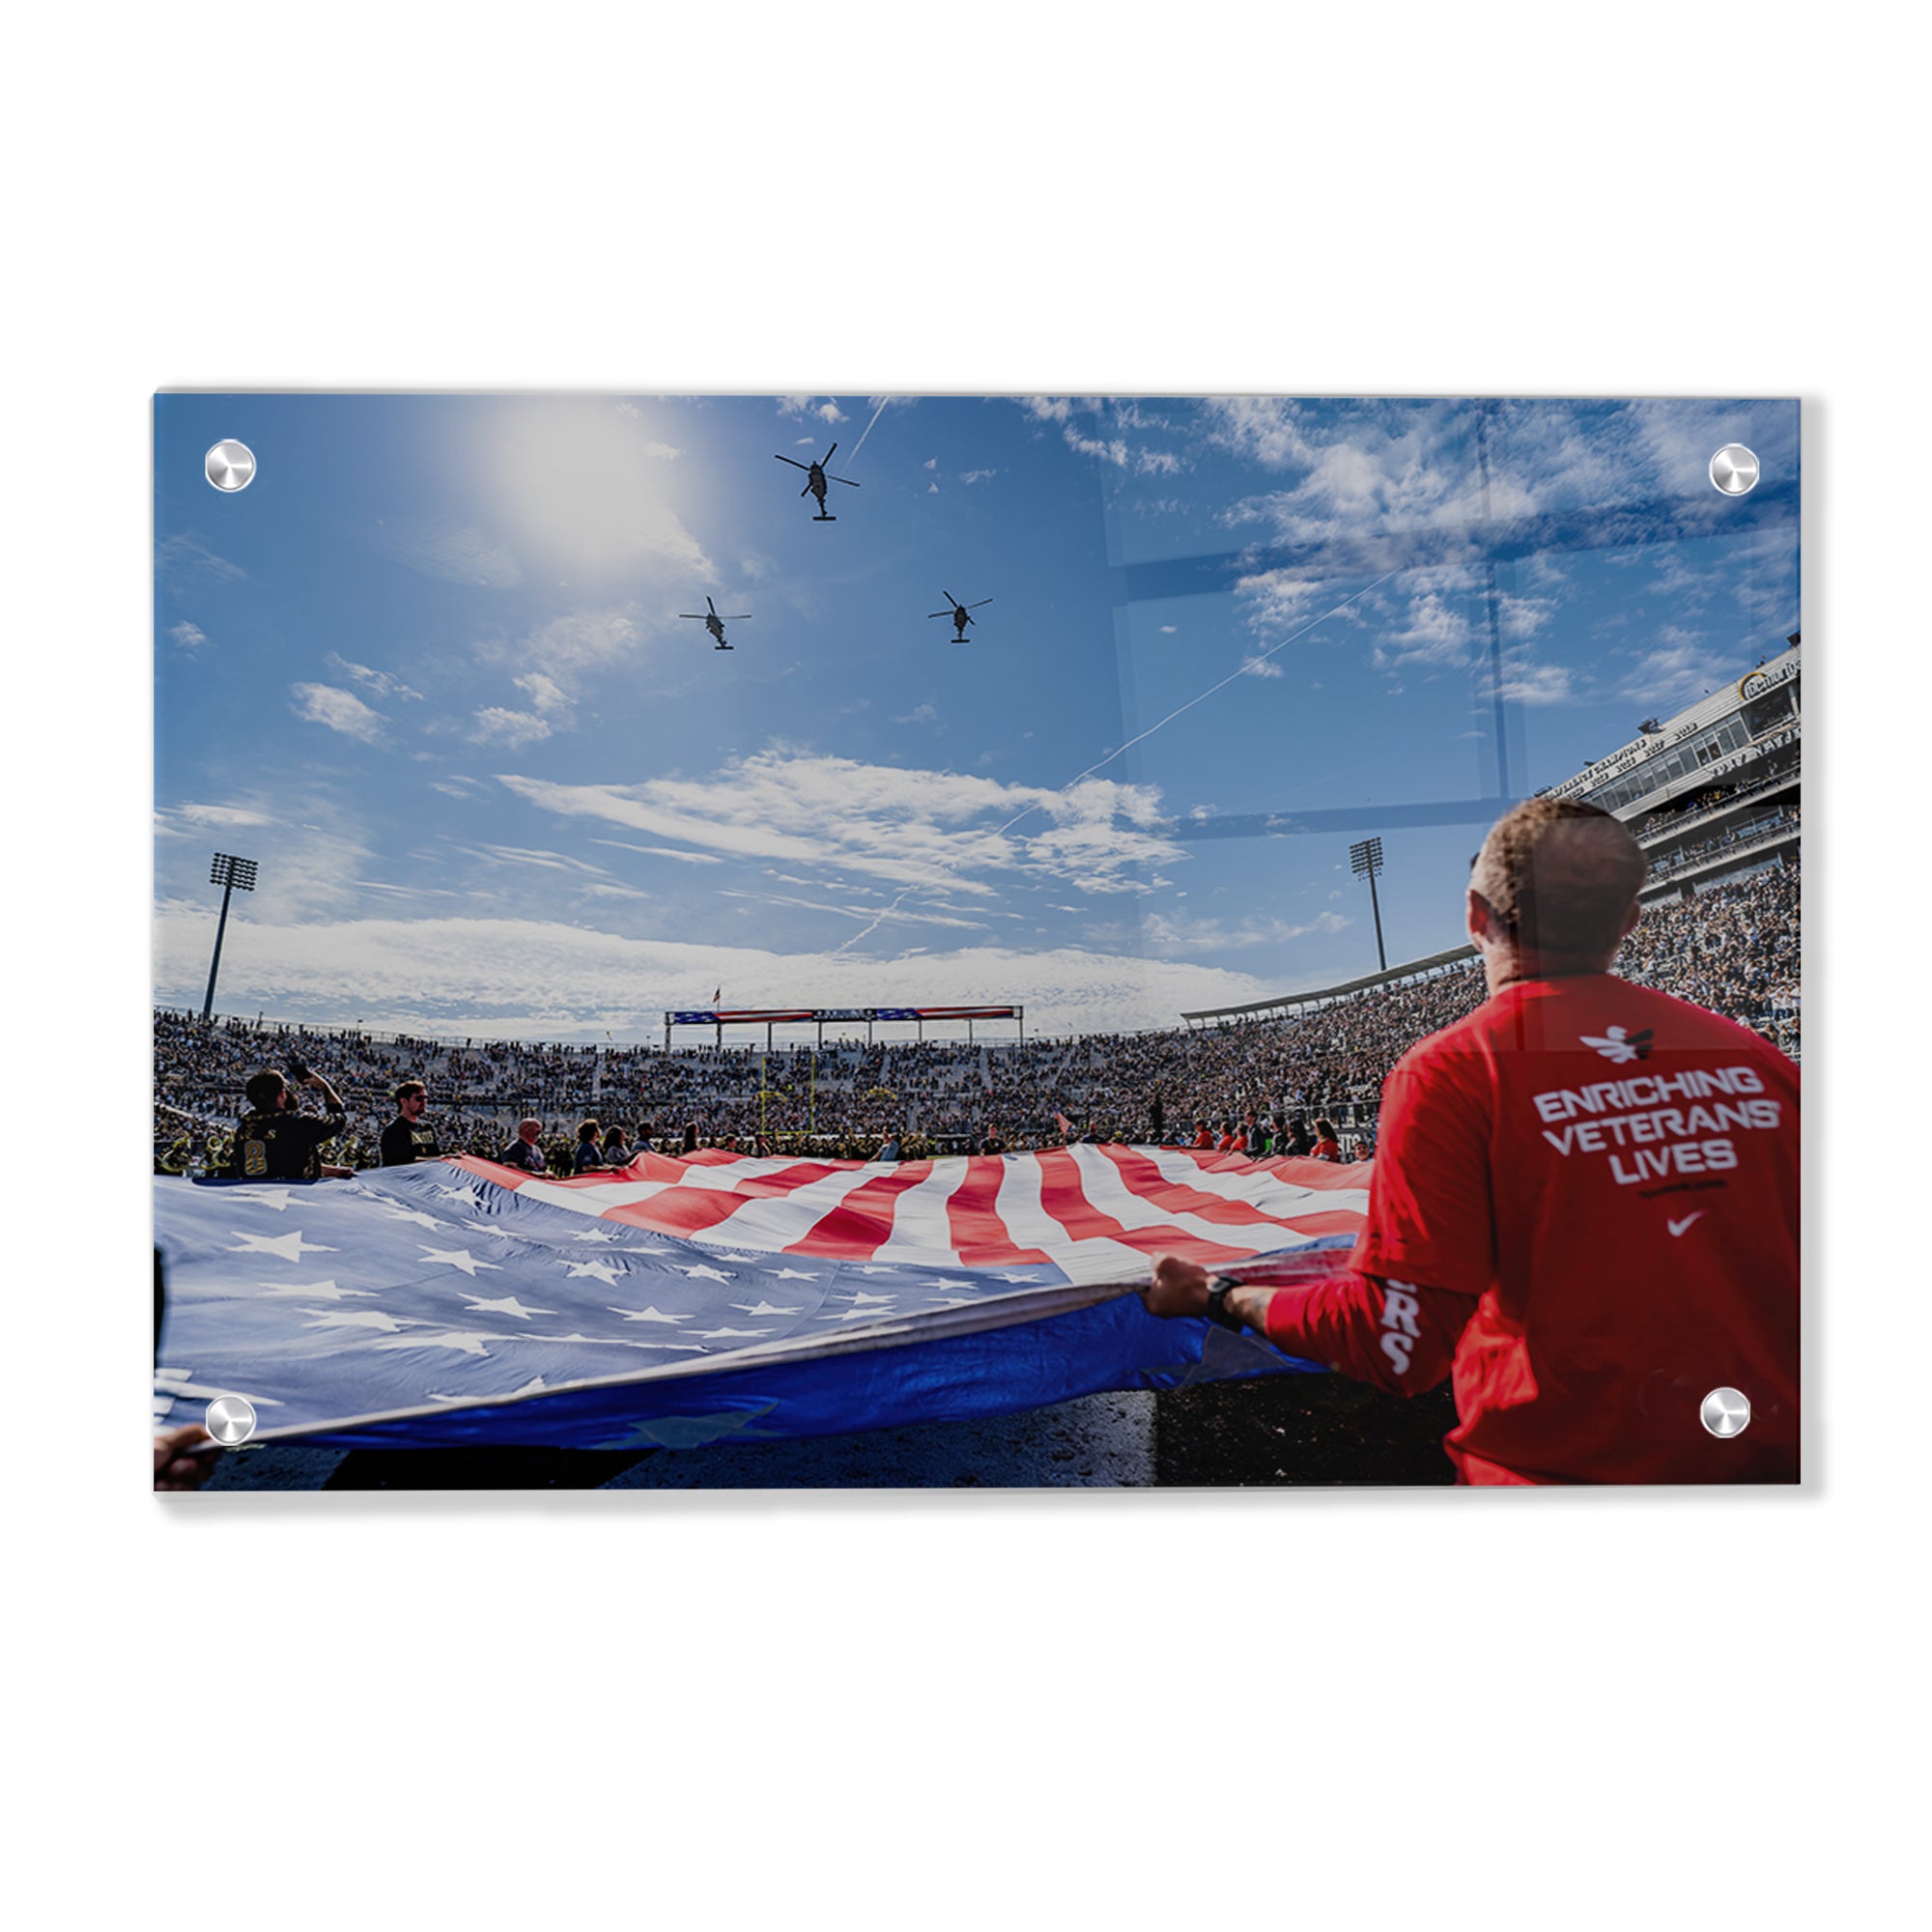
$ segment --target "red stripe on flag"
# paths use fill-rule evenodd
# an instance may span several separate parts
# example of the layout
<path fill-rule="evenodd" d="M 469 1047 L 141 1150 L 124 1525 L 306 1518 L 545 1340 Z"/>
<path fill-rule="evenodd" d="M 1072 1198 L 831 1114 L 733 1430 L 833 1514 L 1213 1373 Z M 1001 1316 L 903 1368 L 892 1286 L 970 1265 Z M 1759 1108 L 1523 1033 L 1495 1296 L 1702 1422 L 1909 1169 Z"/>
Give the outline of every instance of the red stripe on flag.
<path fill-rule="evenodd" d="M 1300 1156 L 1270 1155 L 1258 1160 L 1237 1153 L 1218 1154 L 1199 1149 L 1169 1150 L 1168 1152 L 1183 1152 L 1204 1171 L 1236 1174 L 1266 1173 L 1287 1183 L 1321 1191 L 1367 1187 L 1374 1163 L 1332 1163 Z"/>
<path fill-rule="evenodd" d="M 997 1209 L 997 1201 L 1006 1174 L 1006 1161 L 996 1155 L 967 1159 L 967 1177 L 947 1203 L 950 1242 L 966 1267 L 988 1267 L 996 1265 L 1050 1264 L 1052 1258 L 1042 1249 L 1018 1246 Z"/>
<path fill-rule="evenodd" d="M 888 1173 L 872 1176 L 781 1252 L 838 1260 L 861 1261 L 868 1259 L 891 1237 L 897 1198 L 932 1174 L 931 1160 L 901 1163 Z"/>
<path fill-rule="evenodd" d="M 1040 1199 L 1042 1209 L 1058 1221 L 1073 1239 L 1106 1238 L 1146 1254 L 1174 1253 L 1206 1264 L 1250 1258 L 1254 1245 L 1222 1246 L 1167 1225 L 1133 1230 L 1093 1206 L 1082 1186 L 1078 1161 L 1069 1151 L 1053 1151 L 1038 1155 L 1042 1179 Z"/>
<path fill-rule="evenodd" d="M 672 1183 L 665 1192 L 642 1202 L 611 1207 L 600 1218 L 642 1227 L 663 1234 L 688 1237 L 717 1226 L 751 1201 L 784 1197 L 796 1188 L 838 1171 L 836 1165 L 827 1163 L 800 1163 L 762 1175 L 746 1174 L 729 1189 L 681 1187 L 675 1184 L 676 1162 L 670 1162 Z M 655 1179 L 659 1176 L 651 1174 L 632 1178 Z"/>
<path fill-rule="evenodd" d="M 1286 1225 L 1301 1233 L 1358 1232 L 1363 1216 L 1353 1210 L 1326 1208 L 1311 1204 L 1310 1208 L 1272 1212 L 1254 1204 L 1201 1190 L 1168 1178 L 1151 1157 L 1126 1148 L 1108 1147 L 1097 1150 L 1121 1171 L 1124 1186 L 1136 1197 L 1169 1213 L 1182 1213 L 1228 1228 L 1272 1232 Z M 1275 1175 L 1287 1184 L 1305 1185 L 1299 1176 Z M 1270 1163 L 1246 1163 L 1250 1173 Z M 1322 1166 L 1326 1164 L 1295 1162 L 1292 1165 Z"/>

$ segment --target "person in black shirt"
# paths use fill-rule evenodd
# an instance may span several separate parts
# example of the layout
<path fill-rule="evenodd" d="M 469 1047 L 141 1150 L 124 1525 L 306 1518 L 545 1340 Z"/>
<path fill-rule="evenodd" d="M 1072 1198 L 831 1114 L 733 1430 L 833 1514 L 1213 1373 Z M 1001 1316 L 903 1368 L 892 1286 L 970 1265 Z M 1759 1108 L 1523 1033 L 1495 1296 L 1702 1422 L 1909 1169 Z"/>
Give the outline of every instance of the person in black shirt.
<path fill-rule="evenodd" d="M 547 1170 L 547 1159 L 539 1144 L 542 1128 L 541 1120 L 529 1116 L 520 1122 L 516 1137 L 496 1157 L 499 1164 L 517 1168 L 535 1175 L 543 1175 Z"/>
<path fill-rule="evenodd" d="M 295 1094 L 280 1072 L 266 1068 L 250 1076 L 243 1089 L 248 1108 L 239 1124 L 227 1175 L 233 1178 L 284 1180 L 348 1177 L 352 1170 L 321 1162 L 320 1148 L 342 1133 L 345 1123 L 343 1103 L 323 1076 L 311 1070 L 305 1071 L 302 1082 L 321 1091 L 327 1111 L 323 1118 L 300 1114 Z"/>
<path fill-rule="evenodd" d="M 399 1115 L 383 1129 L 380 1144 L 380 1164 L 384 1166 L 409 1164 L 417 1160 L 440 1158 L 440 1151 L 434 1130 L 420 1123 L 427 1103 L 427 1088 L 421 1081 L 409 1080 L 399 1084 L 394 1093 Z"/>
<path fill-rule="evenodd" d="M 603 1163 L 599 1141 L 600 1123 L 594 1119 L 586 1119 L 579 1124 L 578 1141 L 572 1154 L 572 1173 L 578 1175 L 600 1169 Z"/>

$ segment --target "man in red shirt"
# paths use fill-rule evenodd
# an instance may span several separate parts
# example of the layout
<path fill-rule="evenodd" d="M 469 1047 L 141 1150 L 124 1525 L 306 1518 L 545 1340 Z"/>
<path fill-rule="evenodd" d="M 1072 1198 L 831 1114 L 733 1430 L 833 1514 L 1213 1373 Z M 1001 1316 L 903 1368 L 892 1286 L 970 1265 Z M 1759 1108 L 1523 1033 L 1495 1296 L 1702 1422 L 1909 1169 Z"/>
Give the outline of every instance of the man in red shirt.
<path fill-rule="evenodd" d="M 1411 1048 L 1385 1084 L 1367 1218 L 1346 1272 L 1288 1291 L 1239 1286 L 1170 1255 L 1157 1258 L 1145 1302 L 1156 1316 L 1202 1315 L 1385 1388 L 1412 1396 L 1451 1376 L 1460 1422 L 1445 1443 L 1464 1483 L 1796 1481 L 1798 1474 L 1798 1072 L 1780 1052 L 1742 1026 L 1608 973 L 1618 946 L 1636 923 L 1643 856 L 1621 823 L 1592 807 L 1543 798 L 1517 808 L 1492 829 L 1472 870 L 1466 923 L 1484 963 L 1490 997 L 1476 1012 Z"/>

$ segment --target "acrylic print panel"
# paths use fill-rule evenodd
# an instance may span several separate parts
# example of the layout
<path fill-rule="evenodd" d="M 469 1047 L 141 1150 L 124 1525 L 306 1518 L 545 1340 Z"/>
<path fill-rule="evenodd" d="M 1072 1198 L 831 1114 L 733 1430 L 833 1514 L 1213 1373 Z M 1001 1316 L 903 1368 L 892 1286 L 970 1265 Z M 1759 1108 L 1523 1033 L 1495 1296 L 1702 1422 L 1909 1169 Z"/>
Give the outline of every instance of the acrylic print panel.
<path fill-rule="evenodd" d="M 156 1429 L 185 1430 L 226 1402 L 246 1443 L 184 1474 L 213 1487 L 1449 1483 L 1461 1474 L 1675 1482 L 1795 1474 L 1793 1102 L 1799 1034 L 1799 408 L 1785 400 L 194 395 L 156 399 L 156 1222 L 168 1296 L 156 1351 Z M 1515 977 L 1599 1005 L 1533 1008 L 1508 1090 L 1453 1105 L 1535 1108 L 1457 1167 L 1382 1107 L 1394 1062 L 1486 1001 L 1466 924 L 1471 856 L 1500 814 L 1532 796 L 1598 804 L 1629 828 L 1641 919 L 1603 976 L 1531 958 Z M 1546 1384 L 1532 1403 L 1447 1381 L 1449 1356 L 1496 1361 L 1532 1289 Z M 1445 1228 L 1496 1225 L 1394 1293 L 1348 1265 L 1426 1252 L 1391 1219 L 1401 1189 Z M 1272 1293 L 1205 1319 L 1185 1269 L 1164 1314 L 1139 1295 L 1161 1252 Z M 1590 1238 L 1519 1252 L 1525 1199 Z M 1622 1253 L 1629 1293 L 1604 1316 L 1598 1256 Z M 1504 1315 L 1468 1325 L 1492 1282 Z"/>

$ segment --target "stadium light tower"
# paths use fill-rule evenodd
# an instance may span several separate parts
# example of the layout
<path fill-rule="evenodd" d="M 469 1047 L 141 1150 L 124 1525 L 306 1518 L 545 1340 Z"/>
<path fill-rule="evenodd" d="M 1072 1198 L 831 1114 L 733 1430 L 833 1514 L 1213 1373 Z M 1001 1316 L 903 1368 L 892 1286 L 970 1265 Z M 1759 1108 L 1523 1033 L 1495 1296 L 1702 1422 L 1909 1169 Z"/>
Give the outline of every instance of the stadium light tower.
<path fill-rule="evenodd" d="M 1351 871 L 1357 876 L 1367 876 L 1370 882 L 1377 935 L 1379 970 L 1386 971 L 1386 959 L 1379 918 L 1378 899 L 1376 885 L 1377 876 L 1383 866 L 1382 844 L 1378 837 L 1350 845 Z"/>
<path fill-rule="evenodd" d="M 213 856 L 209 882 L 223 886 L 223 895 L 202 1018 L 206 1023 L 211 1017 L 222 944 L 232 892 L 237 889 L 250 891 L 254 890 L 258 867 L 254 861 L 218 853 Z"/>

